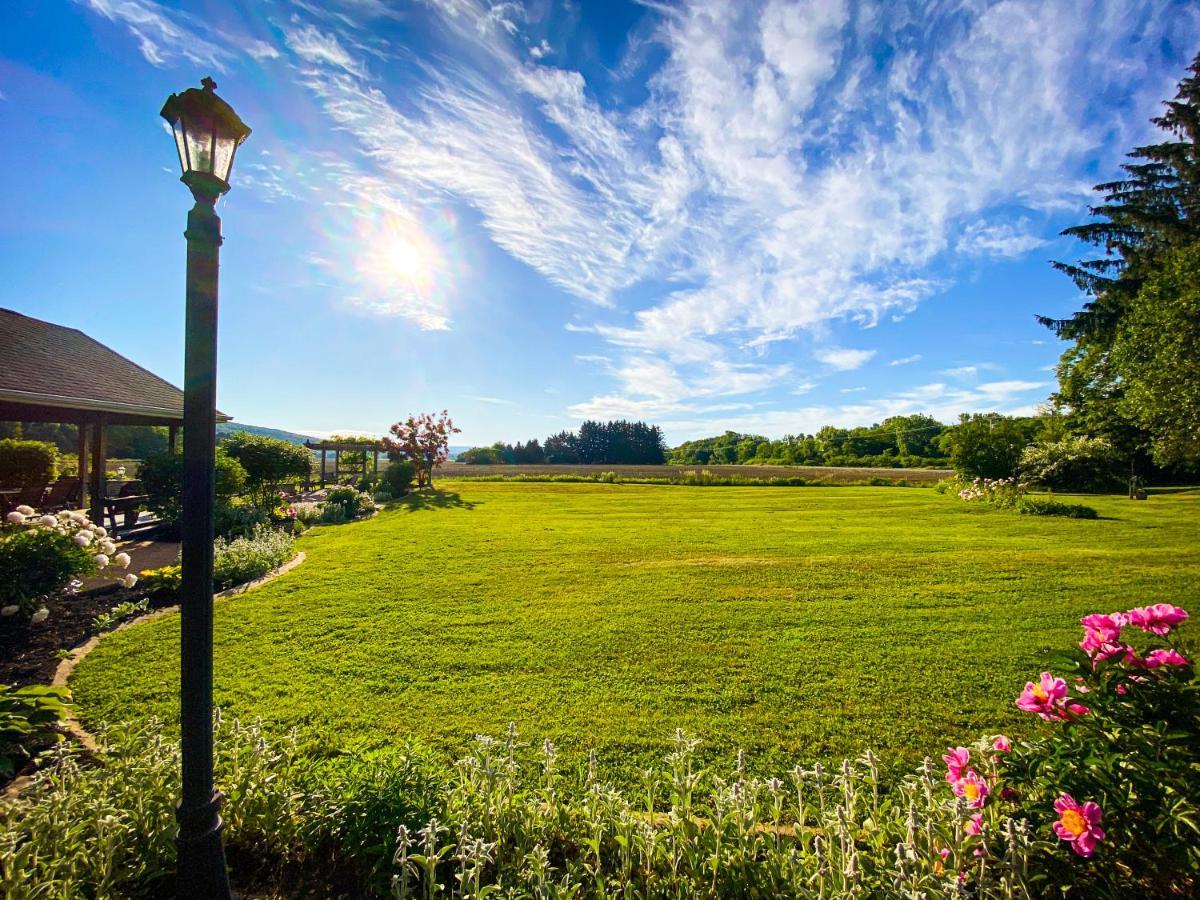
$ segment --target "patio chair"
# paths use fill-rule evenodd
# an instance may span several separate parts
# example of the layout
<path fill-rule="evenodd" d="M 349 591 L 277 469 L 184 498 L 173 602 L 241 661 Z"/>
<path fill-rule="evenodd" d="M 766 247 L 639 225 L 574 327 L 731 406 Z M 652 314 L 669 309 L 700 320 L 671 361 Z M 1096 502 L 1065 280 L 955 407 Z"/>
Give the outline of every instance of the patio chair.
<path fill-rule="evenodd" d="M 43 504 L 43 511 L 50 513 L 57 512 L 61 510 L 71 508 L 77 500 L 79 494 L 80 482 L 75 478 L 68 478 L 59 480 L 52 484 Z"/>
<path fill-rule="evenodd" d="M 118 530 L 117 519 L 117 513 L 123 513 L 123 528 L 130 528 L 136 525 L 141 507 L 148 497 L 138 493 L 142 488 L 140 481 L 130 481 L 121 486 L 117 496 L 107 498 L 104 505 L 114 534 Z"/>
<path fill-rule="evenodd" d="M 17 506 L 26 505 L 40 511 L 42 507 L 42 502 L 47 486 L 47 482 L 25 484 L 20 490 L 11 500 L 11 504 L 14 508 Z"/>

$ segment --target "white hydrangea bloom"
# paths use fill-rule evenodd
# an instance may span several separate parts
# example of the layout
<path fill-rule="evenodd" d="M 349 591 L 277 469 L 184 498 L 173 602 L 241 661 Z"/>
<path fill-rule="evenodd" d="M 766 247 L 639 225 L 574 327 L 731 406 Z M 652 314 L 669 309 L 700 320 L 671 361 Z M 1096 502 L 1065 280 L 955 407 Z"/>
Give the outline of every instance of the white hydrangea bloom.
<path fill-rule="evenodd" d="M 24 524 L 26 516 L 18 510 L 10 511 L 6 516 L 6 520 L 13 524 Z"/>
<path fill-rule="evenodd" d="M 39 609 L 32 615 L 30 620 L 32 624 L 39 624 L 45 621 L 49 617 L 49 612 L 47 608 L 44 607 Z"/>
<path fill-rule="evenodd" d="M 108 539 L 103 539 L 98 546 L 100 552 L 110 556 L 116 552 L 116 544 L 112 541 Z"/>
<path fill-rule="evenodd" d="M 8 605 L 0 608 L 0 617 L 10 617 L 16 614 L 19 610 L 19 606 L 15 605 Z"/>
<path fill-rule="evenodd" d="M 123 577 L 121 582 L 125 588 L 133 588 L 137 583 L 138 579 L 136 575 L 130 573 Z"/>
<path fill-rule="evenodd" d="M 37 521 L 42 525 L 48 527 L 54 527 L 59 523 L 55 516 L 46 514 L 40 517 Z"/>
<path fill-rule="evenodd" d="M 104 569 L 109 565 L 110 561 L 108 556 L 102 553 L 99 553 L 94 556 L 95 565 L 100 569 Z"/>
<path fill-rule="evenodd" d="M 74 542 L 81 547 L 86 547 L 91 543 L 92 539 L 91 535 L 86 532 L 79 532 L 74 537 Z"/>
<path fill-rule="evenodd" d="M 103 538 L 107 537 L 107 530 L 103 526 L 97 525 L 93 525 L 91 529 L 94 534 L 99 538 Z"/>
<path fill-rule="evenodd" d="M 15 511 L 20 513 L 25 516 L 32 516 L 36 514 L 36 510 L 27 505 L 20 505 L 15 508 Z"/>
<path fill-rule="evenodd" d="M 121 568 L 127 568 L 131 562 L 131 558 L 127 553 L 121 552 L 112 558 L 112 564 Z"/>

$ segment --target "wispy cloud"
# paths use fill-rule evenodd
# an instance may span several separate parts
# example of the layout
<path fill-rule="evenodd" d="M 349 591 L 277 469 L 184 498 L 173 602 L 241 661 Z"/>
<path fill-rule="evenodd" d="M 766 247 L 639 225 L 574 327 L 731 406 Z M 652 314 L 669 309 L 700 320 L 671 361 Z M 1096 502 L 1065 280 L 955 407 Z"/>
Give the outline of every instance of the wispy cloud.
<path fill-rule="evenodd" d="M 161 67 L 181 60 L 223 71 L 234 55 L 230 50 L 207 37 L 202 23 L 181 11 L 168 9 L 150 0 L 75 0 L 107 19 L 124 24 L 136 39 L 143 57 L 153 65 Z"/>
<path fill-rule="evenodd" d="M 873 350 L 837 348 L 827 348 L 814 351 L 816 359 L 834 369 L 840 371 L 852 371 L 860 368 L 868 362 L 876 355 L 877 351 Z"/>
<path fill-rule="evenodd" d="M 912 364 L 918 362 L 923 359 L 923 355 L 918 353 L 908 356 L 891 360 L 888 364 L 890 366 L 900 366 Z"/>

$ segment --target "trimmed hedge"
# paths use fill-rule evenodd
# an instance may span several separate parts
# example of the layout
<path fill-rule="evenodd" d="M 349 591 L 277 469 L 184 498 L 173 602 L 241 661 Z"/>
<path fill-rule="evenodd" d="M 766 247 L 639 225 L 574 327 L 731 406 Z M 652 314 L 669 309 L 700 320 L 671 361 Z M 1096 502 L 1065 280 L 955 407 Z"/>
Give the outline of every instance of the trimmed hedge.
<path fill-rule="evenodd" d="M 57 450 L 53 443 L 12 439 L 2 439 L 0 443 L 0 485 L 15 487 L 21 487 L 49 482 L 56 476 Z"/>

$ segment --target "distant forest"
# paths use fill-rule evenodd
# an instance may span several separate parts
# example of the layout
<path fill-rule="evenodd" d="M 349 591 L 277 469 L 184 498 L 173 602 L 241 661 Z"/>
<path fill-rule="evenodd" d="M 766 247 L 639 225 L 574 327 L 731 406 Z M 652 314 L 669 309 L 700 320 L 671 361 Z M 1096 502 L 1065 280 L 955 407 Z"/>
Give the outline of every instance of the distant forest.
<path fill-rule="evenodd" d="M 471 464 L 663 464 L 668 451 L 661 428 L 644 423 L 617 420 L 607 422 L 585 421 L 576 432 L 564 431 L 547 437 L 543 445 L 535 438 L 526 443 L 509 444 L 500 441 L 488 447 L 476 447 L 459 454 L 456 461 Z"/>
<path fill-rule="evenodd" d="M 727 431 L 720 435 L 682 443 L 671 452 L 668 463 L 680 465 L 728 465 L 751 464 L 824 466 L 919 467 L 946 467 L 949 462 L 949 452 L 943 437 L 951 428 L 928 415 L 893 416 L 878 424 L 847 429 L 827 425 L 813 434 L 786 435 L 776 441 L 757 435 Z"/>

